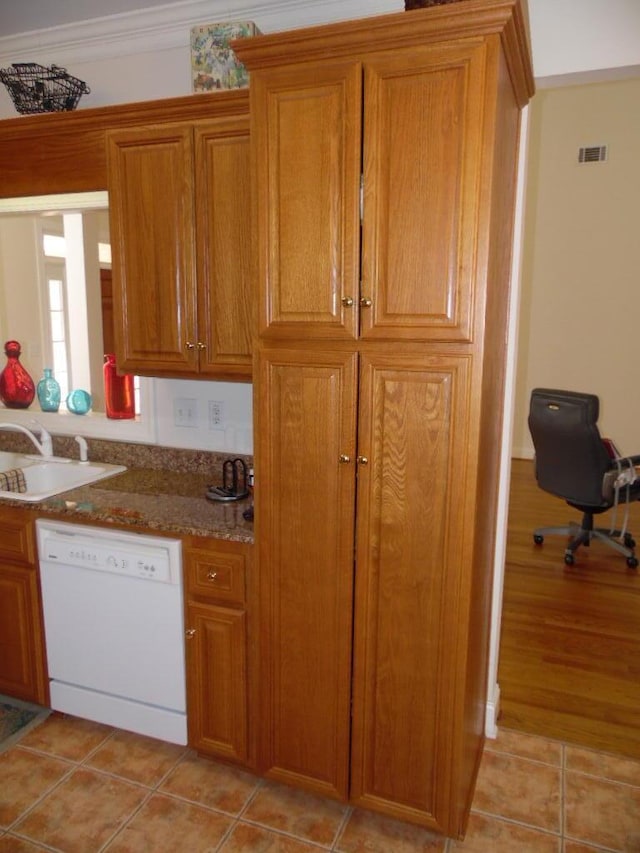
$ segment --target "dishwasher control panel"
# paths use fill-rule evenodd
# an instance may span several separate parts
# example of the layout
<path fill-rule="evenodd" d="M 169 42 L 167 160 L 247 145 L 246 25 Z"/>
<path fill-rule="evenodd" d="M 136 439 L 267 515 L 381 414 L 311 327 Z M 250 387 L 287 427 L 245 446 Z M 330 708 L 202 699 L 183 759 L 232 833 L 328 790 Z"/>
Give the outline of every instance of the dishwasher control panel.
<path fill-rule="evenodd" d="M 148 537 L 139 537 L 135 534 L 117 534 L 91 529 L 91 534 L 81 527 L 69 525 L 52 526 L 49 530 L 40 528 L 38 546 L 40 561 L 54 565 L 69 566 L 122 575 L 163 583 L 179 583 L 179 575 L 175 569 L 175 552 L 178 547 L 178 565 L 180 544 L 179 540 L 164 540 L 154 537 L 153 544 L 147 544 Z"/>

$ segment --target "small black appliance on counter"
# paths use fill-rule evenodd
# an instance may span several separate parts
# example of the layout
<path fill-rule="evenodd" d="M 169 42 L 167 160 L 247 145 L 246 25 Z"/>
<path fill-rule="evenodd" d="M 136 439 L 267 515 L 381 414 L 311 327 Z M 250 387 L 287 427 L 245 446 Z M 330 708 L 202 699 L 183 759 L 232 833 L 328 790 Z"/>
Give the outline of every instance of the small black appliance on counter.
<path fill-rule="evenodd" d="M 249 494 L 249 481 L 246 463 L 240 458 L 225 460 L 223 464 L 222 486 L 208 486 L 206 496 L 209 500 L 226 502 L 240 500 L 246 498 Z"/>

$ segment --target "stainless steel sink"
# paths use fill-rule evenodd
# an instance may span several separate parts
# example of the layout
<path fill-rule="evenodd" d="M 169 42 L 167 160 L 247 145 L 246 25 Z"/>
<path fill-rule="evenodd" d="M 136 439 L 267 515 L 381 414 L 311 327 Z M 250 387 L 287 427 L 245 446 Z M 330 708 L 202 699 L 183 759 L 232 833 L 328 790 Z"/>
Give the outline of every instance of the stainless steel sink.
<path fill-rule="evenodd" d="M 22 470 L 26 483 L 26 492 L 21 492 L 0 490 L 0 499 L 30 502 L 38 502 L 78 487 L 91 484 L 125 471 L 127 466 L 96 462 L 84 462 L 56 457 L 45 457 L 38 455 L 23 454 L 0 451 L 0 472 L 16 469 Z"/>

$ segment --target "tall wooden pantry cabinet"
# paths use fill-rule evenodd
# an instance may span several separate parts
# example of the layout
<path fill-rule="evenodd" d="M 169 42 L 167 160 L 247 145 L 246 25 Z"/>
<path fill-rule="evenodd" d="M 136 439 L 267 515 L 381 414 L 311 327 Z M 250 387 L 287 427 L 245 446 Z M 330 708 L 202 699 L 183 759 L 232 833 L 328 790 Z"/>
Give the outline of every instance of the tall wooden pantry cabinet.
<path fill-rule="evenodd" d="M 261 766 L 270 777 L 457 836 L 464 832 L 483 743 L 490 610 L 519 114 L 533 93 L 525 4 L 519 0 L 461 0 L 445 5 L 239 41 L 233 47 L 251 73 L 251 139 L 256 198 L 259 323 L 255 384 L 256 436 L 256 520 L 261 596 Z"/>

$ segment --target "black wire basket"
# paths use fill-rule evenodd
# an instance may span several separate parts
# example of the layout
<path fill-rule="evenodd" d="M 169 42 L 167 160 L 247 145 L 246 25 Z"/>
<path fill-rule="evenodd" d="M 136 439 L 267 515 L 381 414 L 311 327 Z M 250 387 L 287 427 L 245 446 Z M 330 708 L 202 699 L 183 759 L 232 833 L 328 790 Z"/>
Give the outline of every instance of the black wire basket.
<path fill-rule="evenodd" d="M 9 68 L 0 70 L 0 79 L 6 87 L 18 112 L 22 114 L 44 113 L 62 111 L 69 111 L 75 109 L 81 96 L 91 91 L 86 83 L 68 74 L 65 68 L 54 65 L 47 67 L 34 63 L 15 63 Z"/>
<path fill-rule="evenodd" d="M 459 0 L 405 0 L 405 11 L 409 11 L 409 10 L 434 6 L 441 5 L 446 5 L 450 3 L 459 2 Z"/>

